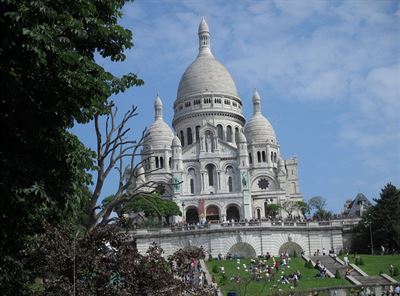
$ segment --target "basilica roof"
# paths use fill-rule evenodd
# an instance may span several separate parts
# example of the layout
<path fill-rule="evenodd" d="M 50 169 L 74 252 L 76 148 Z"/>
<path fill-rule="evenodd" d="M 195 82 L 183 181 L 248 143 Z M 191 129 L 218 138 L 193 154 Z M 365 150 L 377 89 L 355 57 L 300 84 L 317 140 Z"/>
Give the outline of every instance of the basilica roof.
<path fill-rule="evenodd" d="M 261 112 L 261 99 L 256 89 L 253 96 L 254 115 L 253 115 L 245 126 L 244 133 L 249 143 L 252 142 L 264 143 L 262 142 L 272 141 L 276 144 L 276 137 L 275 132 L 271 124 L 268 119 L 263 116 Z"/>
<path fill-rule="evenodd" d="M 171 129 L 168 125 L 163 119 L 162 114 L 162 103 L 161 98 L 157 95 L 154 105 L 155 111 L 155 120 L 148 129 L 148 133 L 144 140 L 144 146 L 150 146 L 154 149 L 166 148 L 170 148 L 174 135 Z"/>
<path fill-rule="evenodd" d="M 180 81 L 177 94 L 177 99 L 183 98 L 191 95 L 204 93 L 205 92 L 210 92 L 218 94 L 224 94 L 238 96 L 235 83 L 227 69 L 212 55 L 210 47 L 210 35 L 207 24 L 203 18 L 199 26 L 199 54 L 193 63 L 185 71 Z"/>

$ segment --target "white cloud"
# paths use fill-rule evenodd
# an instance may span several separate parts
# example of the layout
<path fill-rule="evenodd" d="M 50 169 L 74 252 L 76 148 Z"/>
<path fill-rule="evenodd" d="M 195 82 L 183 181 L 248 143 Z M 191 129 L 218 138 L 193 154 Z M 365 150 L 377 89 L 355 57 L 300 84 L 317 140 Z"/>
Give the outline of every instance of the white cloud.
<path fill-rule="evenodd" d="M 397 117 L 400 111 L 399 84 L 399 37 L 400 33 L 399 12 L 395 1 L 294 1 L 252 1 L 248 2 L 230 1 L 171 1 L 160 6 L 150 2 L 135 2 L 131 11 L 127 5 L 127 17 L 135 29 L 135 23 L 141 26 L 136 35 L 136 47 L 130 57 L 134 65 L 148 71 L 162 70 L 166 75 L 177 75 L 195 57 L 197 45 L 196 32 L 200 16 L 205 15 L 211 30 L 213 47 L 217 57 L 230 69 L 236 81 L 240 81 L 239 93 L 257 87 L 270 89 L 281 98 L 288 100 L 331 102 L 343 106 L 345 119 L 338 120 L 339 134 L 335 135 L 341 145 L 351 145 L 360 150 L 360 157 L 368 167 L 376 167 L 376 151 L 390 144 L 393 152 L 380 154 L 381 163 L 387 165 L 399 160 L 398 156 L 400 130 Z M 251 94 L 242 93 L 245 97 Z"/>

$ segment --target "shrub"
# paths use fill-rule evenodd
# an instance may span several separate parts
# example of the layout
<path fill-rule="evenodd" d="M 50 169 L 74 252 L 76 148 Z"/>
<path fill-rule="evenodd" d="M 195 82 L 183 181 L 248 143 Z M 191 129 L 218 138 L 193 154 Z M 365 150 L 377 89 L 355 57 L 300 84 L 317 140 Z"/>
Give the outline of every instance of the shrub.
<path fill-rule="evenodd" d="M 217 265 L 213 265 L 212 270 L 213 273 L 219 273 L 219 269 L 218 269 Z"/>
<path fill-rule="evenodd" d="M 341 275 L 339 271 L 340 270 L 336 270 L 335 277 L 337 279 L 341 279 Z"/>
<path fill-rule="evenodd" d="M 310 259 L 307 263 L 307 266 L 306 267 L 310 269 L 313 269 L 314 268 L 313 264 L 311 260 Z"/>
<path fill-rule="evenodd" d="M 358 265 L 364 265 L 364 262 L 362 257 L 360 257 L 358 261 L 359 261 Z"/>
<path fill-rule="evenodd" d="M 341 256 L 344 254 L 343 250 L 342 249 L 340 250 L 338 255 Z"/>
<path fill-rule="evenodd" d="M 357 258 L 356 256 L 355 261 L 355 265 L 360 265 L 359 262 L 360 261 L 358 256 Z"/>
<path fill-rule="evenodd" d="M 293 252 L 293 258 L 296 258 L 297 257 L 297 253 L 295 249 Z"/>
<path fill-rule="evenodd" d="M 308 261 L 305 261 L 304 267 L 307 268 L 308 268 Z"/>
<path fill-rule="evenodd" d="M 393 276 L 398 276 L 400 273 L 399 268 L 396 266 L 394 269 Z"/>

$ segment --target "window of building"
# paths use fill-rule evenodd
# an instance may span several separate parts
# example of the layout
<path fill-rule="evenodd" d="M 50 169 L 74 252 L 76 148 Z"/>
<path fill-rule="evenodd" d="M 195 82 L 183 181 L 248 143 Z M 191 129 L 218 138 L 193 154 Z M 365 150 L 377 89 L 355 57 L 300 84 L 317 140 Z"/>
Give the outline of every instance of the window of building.
<path fill-rule="evenodd" d="M 192 179 L 190 179 L 190 193 L 193 194 L 194 194 L 194 180 Z"/>
<path fill-rule="evenodd" d="M 164 161 L 163 157 L 160 157 L 160 168 L 164 168 Z"/>
<path fill-rule="evenodd" d="M 181 129 L 180 134 L 180 139 L 182 147 L 184 147 L 184 133 Z"/>
<path fill-rule="evenodd" d="M 156 168 L 159 168 L 159 158 L 157 157 L 155 157 Z"/>
<path fill-rule="evenodd" d="M 249 163 L 252 164 L 252 155 L 253 154 L 249 153 Z"/>
<path fill-rule="evenodd" d="M 195 130 L 196 142 L 199 142 L 200 140 L 200 135 L 199 137 L 200 130 L 200 126 L 196 126 Z"/>
<path fill-rule="evenodd" d="M 237 127 L 235 127 L 235 142 L 238 143 L 239 128 Z"/>
<path fill-rule="evenodd" d="M 190 127 L 188 128 L 187 129 L 187 144 L 190 145 L 192 144 L 193 140 L 192 135 L 192 131 Z"/>
<path fill-rule="evenodd" d="M 217 125 L 217 132 L 218 138 L 223 140 L 223 129 L 222 125 L 218 124 L 220 125 Z"/>
<path fill-rule="evenodd" d="M 229 192 L 233 192 L 233 185 L 232 178 L 230 175 L 228 178 L 228 190 Z"/>
<path fill-rule="evenodd" d="M 257 151 L 257 160 L 260 164 L 261 160 L 261 155 L 260 151 Z"/>
<path fill-rule="evenodd" d="M 265 151 L 262 151 L 262 161 L 265 162 L 266 162 L 266 155 Z"/>
<path fill-rule="evenodd" d="M 206 167 L 208 175 L 208 180 L 209 186 L 214 186 L 215 181 L 214 183 L 215 166 L 212 164 L 208 164 Z"/>
<path fill-rule="evenodd" d="M 227 134 L 226 139 L 228 142 L 232 142 L 232 127 L 228 125 L 227 128 L 226 132 Z"/>

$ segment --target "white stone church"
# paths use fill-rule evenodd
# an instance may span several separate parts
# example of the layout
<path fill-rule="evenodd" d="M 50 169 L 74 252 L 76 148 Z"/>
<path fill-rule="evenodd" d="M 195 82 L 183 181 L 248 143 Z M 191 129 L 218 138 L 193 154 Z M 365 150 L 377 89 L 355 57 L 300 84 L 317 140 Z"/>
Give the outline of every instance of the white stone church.
<path fill-rule="evenodd" d="M 155 122 L 148 128 L 149 133 L 144 140 L 142 157 L 144 176 L 135 181 L 142 183 L 148 181 L 170 184 L 172 194 L 168 194 L 181 208 L 184 217 L 176 217 L 176 221 L 183 219 L 189 223 L 195 223 L 202 219 L 217 220 L 263 219 L 268 216 L 266 209 L 267 204 L 281 204 L 286 200 L 296 201 L 303 200 L 300 192 L 296 158 L 283 159 L 280 152 L 280 147 L 274 130 L 271 124 L 261 111 L 262 99 L 256 90 L 253 96 L 253 114 L 247 122 L 243 114 L 242 101 L 238 95 L 235 83 L 227 69 L 215 58 L 211 51 L 210 34 L 208 26 L 203 17 L 198 29 L 199 45 L 199 52 L 196 58 L 184 73 L 180 81 L 174 106 L 174 118 L 172 124 L 173 130 L 163 119 L 163 107 L 161 99 L 158 95 L 155 102 Z M 288 215 L 282 209 L 280 215 L 284 217 Z"/>

